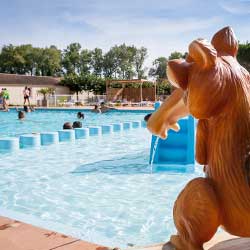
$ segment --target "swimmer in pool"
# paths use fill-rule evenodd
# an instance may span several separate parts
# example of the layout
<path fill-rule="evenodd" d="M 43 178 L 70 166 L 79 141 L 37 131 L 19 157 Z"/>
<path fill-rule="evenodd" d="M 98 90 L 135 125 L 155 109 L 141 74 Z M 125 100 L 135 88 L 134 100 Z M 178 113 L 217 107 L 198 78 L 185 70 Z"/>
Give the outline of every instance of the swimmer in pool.
<path fill-rule="evenodd" d="M 22 111 L 18 111 L 18 119 L 20 120 L 24 120 L 25 118 L 25 113 Z"/>
<path fill-rule="evenodd" d="M 76 122 L 73 122 L 73 128 L 82 128 L 82 122 L 78 121 L 74 121 Z"/>
<path fill-rule="evenodd" d="M 65 122 L 63 126 L 63 129 L 73 129 L 72 124 L 69 122 Z"/>
<path fill-rule="evenodd" d="M 80 119 L 84 119 L 84 113 L 80 112 L 77 113 L 77 118 Z"/>

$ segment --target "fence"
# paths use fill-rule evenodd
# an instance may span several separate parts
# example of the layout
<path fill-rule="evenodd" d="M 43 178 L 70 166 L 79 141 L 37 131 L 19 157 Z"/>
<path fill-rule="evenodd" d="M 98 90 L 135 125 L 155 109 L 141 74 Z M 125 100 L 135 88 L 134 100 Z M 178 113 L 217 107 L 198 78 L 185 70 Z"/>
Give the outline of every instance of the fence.
<path fill-rule="evenodd" d="M 142 88 L 128 88 L 124 87 L 126 88 L 108 88 L 107 91 L 108 100 L 111 101 L 121 100 L 125 99 L 128 101 L 138 102 L 147 100 L 148 101 L 155 101 L 156 96 L 155 89 L 154 87 Z"/>
<path fill-rule="evenodd" d="M 92 105 L 97 104 L 102 102 L 106 102 L 106 95 L 101 95 L 81 96 L 81 94 L 77 100 L 77 95 L 52 95 L 48 96 L 46 101 L 43 101 L 43 100 L 42 96 L 41 98 L 37 100 L 37 106 L 59 107 L 66 107 L 75 106 Z"/>

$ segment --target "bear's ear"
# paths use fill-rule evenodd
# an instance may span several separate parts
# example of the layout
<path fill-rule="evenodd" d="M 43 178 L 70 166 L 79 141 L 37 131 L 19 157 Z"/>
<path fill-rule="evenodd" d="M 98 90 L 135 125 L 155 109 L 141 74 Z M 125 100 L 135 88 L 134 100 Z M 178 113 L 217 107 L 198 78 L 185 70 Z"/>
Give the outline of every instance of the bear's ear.
<path fill-rule="evenodd" d="M 238 49 L 238 42 L 233 31 L 231 27 L 225 27 L 216 33 L 213 37 L 211 42 L 214 47 L 217 51 L 217 52 L 221 54 L 230 55 L 234 57 L 236 57 Z"/>
<path fill-rule="evenodd" d="M 213 46 L 205 40 L 203 39 L 196 39 L 198 40 L 194 40 L 189 46 L 189 57 L 192 58 L 193 62 L 200 66 L 201 68 L 206 69 L 207 69 L 214 66 L 216 63 L 217 56 L 217 52 Z"/>
<path fill-rule="evenodd" d="M 174 59 L 176 60 L 171 60 L 168 62 L 167 69 L 167 74 L 168 78 L 172 85 L 178 88 L 180 87 L 184 90 L 188 89 L 187 88 L 188 80 L 188 76 L 190 65 L 189 63 L 182 59 Z"/>

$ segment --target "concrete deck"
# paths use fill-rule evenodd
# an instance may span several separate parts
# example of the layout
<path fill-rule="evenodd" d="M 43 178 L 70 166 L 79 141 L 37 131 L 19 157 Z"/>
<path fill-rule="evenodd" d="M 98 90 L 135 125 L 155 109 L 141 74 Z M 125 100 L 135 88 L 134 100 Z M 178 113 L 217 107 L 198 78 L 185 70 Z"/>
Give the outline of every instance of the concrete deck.
<path fill-rule="evenodd" d="M 87 242 L 77 239 L 58 233 L 37 227 L 24 223 L 4 217 L 0 217 L 0 249 L 3 250 L 108 250 L 109 248 L 91 243 Z"/>
<path fill-rule="evenodd" d="M 0 216 L 0 249 L 3 250 L 111 250 L 110 248 L 92 243 L 87 242 L 62 234 L 52 231 L 36 227 L 25 223 Z M 217 233 L 209 242 L 204 245 L 204 250 L 250 250 L 250 238 L 240 238 L 224 232 L 220 233 Z M 174 250 L 169 243 L 160 243 L 154 245 L 142 247 L 130 247 L 126 250 Z"/>

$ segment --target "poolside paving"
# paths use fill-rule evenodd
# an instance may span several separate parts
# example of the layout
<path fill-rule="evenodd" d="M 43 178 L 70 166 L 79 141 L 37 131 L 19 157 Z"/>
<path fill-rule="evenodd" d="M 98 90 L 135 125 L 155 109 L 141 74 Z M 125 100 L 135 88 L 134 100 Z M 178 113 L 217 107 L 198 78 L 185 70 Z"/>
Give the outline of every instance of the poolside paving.
<path fill-rule="evenodd" d="M 48 230 L 33 226 L 19 221 L 4 217 L 0 217 L 0 249 L 3 250 L 110 250 L 110 248 L 92 243 L 80 240 L 63 234 Z M 224 232 L 220 233 L 217 233 L 209 242 L 204 245 L 204 250 L 250 250 L 250 238 L 240 238 Z M 155 245 L 140 247 L 132 247 L 126 249 L 128 250 L 173 250 L 168 243 L 160 243 Z"/>
<path fill-rule="evenodd" d="M 36 107 L 36 109 L 40 109 L 45 110 L 47 109 L 52 110 L 50 109 L 57 110 L 86 110 L 84 109 L 92 110 L 93 108 L 93 106 L 81 106 L 65 107 L 66 106 L 60 107 L 42 107 L 38 106 L 40 107 Z M 154 107 L 152 106 L 133 107 L 129 106 L 125 106 L 123 107 L 120 106 L 116 107 L 112 107 L 115 108 L 118 112 L 119 110 L 134 111 L 150 111 L 154 111 Z"/>
<path fill-rule="evenodd" d="M 36 227 L 25 223 L 0 216 L 0 249 L 3 250 L 108 250 L 109 248 L 77 239 L 73 238 L 69 236 L 48 230 Z"/>

